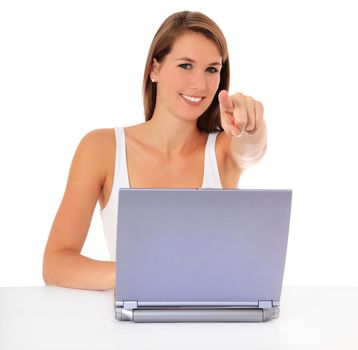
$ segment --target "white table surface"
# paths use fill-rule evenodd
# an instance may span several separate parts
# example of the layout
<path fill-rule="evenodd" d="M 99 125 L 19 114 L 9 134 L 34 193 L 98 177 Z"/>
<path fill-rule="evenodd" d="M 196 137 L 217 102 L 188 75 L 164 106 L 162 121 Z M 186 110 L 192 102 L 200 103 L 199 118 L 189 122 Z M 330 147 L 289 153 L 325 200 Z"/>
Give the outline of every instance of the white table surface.
<path fill-rule="evenodd" d="M 43 349 L 94 349 L 98 350 L 115 349 L 237 349 L 289 349 L 326 349 L 358 349 L 358 287 L 299 287 L 293 286 L 283 288 L 281 303 L 281 314 L 279 319 L 263 323 L 155 323 L 143 324 L 116 321 L 114 317 L 113 291 L 100 292 L 76 290 L 54 287 L 18 287 L 0 288 L 0 350 Z"/>

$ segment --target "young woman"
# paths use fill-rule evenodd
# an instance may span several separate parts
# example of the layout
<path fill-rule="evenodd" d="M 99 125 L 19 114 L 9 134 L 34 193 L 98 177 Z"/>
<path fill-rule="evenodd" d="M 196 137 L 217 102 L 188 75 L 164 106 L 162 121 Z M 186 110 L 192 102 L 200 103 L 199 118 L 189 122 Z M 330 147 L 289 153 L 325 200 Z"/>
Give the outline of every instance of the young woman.
<path fill-rule="evenodd" d="M 143 87 L 145 122 L 126 128 L 102 129 L 89 132 L 80 142 L 73 159 L 64 196 L 52 226 L 44 255 L 43 273 L 45 284 L 85 289 L 103 290 L 115 288 L 115 246 L 117 201 L 119 187 L 144 188 L 196 188 L 200 187 L 223 188 L 236 188 L 243 170 L 261 159 L 266 150 L 266 128 L 263 116 L 263 107 L 261 103 L 242 93 L 228 94 L 229 82 L 229 58 L 225 39 L 219 27 L 209 18 L 201 13 L 184 11 L 172 15 L 165 20 L 156 33 L 149 51 L 144 74 Z M 112 261 L 96 261 L 80 254 L 87 235 L 96 202 L 100 204 L 104 230 Z"/>

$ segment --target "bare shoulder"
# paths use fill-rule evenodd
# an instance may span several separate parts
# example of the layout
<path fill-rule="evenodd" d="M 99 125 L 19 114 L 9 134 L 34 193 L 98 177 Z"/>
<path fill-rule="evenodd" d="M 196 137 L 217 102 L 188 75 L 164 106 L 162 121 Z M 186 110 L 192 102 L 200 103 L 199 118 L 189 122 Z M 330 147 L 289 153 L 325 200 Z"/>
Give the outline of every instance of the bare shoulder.
<path fill-rule="evenodd" d="M 86 134 L 85 134 L 80 143 L 80 146 L 87 148 L 89 148 L 93 151 L 97 152 L 101 152 L 106 150 L 106 148 L 111 147 L 115 144 L 115 138 L 114 129 L 107 128 L 105 129 L 96 129 L 91 131 Z"/>
<path fill-rule="evenodd" d="M 114 129 L 96 129 L 91 131 L 84 135 L 79 144 L 77 151 L 81 152 L 83 156 L 87 157 L 94 158 L 98 161 L 99 160 L 106 160 L 109 152 L 114 149 L 115 145 L 115 138 Z"/>
<path fill-rule="evenodd" d="M 74 156 L 71 169 L 74 171 L 81 169 L 80 173 L 87 172 L 91 172 L 86 177 L 91 175 L 96 177 L 99 181 L 104 181 L 108 172 L 108 168 L 113 161 L 115 149 L 115 138 L 114 129 L 96 129 L 85 134 L 79 143 Z"/>

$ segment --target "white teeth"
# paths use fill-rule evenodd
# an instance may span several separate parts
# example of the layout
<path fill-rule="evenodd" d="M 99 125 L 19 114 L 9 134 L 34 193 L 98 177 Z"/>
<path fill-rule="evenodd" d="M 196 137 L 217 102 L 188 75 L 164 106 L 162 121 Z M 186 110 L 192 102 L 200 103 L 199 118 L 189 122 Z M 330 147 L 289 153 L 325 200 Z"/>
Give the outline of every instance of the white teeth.
<path fill-rule="evenodd" d="M 192 102 L 198 102 L 202 100 L 202 97 L 197 97 L 197 98 L 190 96 L 182 94 L 181 94 L 184 98 Z"/>

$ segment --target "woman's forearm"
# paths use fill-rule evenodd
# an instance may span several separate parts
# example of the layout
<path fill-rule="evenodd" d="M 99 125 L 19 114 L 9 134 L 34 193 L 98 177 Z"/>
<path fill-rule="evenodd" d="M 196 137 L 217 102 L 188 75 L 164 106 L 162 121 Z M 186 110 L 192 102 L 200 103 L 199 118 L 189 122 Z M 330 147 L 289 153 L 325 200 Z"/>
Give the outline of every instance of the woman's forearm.
<path fill-rule="evenodd" d="M 45 255 L 43 267 L 43 277 L 46 285 L 55 285 L 70 288 L 97 290 L 102 290 L 113 289 L 115 286 L 115 262 L 109 261 L 102 261 L 91 259 L 73 251 L 65 250 Z"/>
<path fill-rule="evenodd" d="M 264 121 L 262 121 L 262 125 L 256 133 L 252 135 L 247 133 L 243 133 L 241 137 L 231 137 L 231 151 L 233 155 L 234 159 L 236 159 L 238 164 L 240 164 L 242 168 L 252 165 L 262 158 L 265 153 L 267 145 L 267 131 L 266 126 Z"/>

